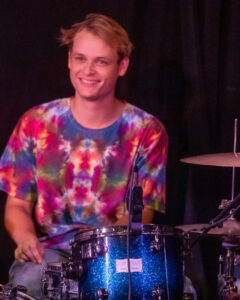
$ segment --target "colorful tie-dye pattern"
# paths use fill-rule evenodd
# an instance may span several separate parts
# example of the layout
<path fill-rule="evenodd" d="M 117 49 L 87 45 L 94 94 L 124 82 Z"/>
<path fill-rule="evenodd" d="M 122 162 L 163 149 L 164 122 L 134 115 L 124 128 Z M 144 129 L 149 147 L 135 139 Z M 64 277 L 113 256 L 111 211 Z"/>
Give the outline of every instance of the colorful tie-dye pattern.
<path fill-rule="evenodd" d="M 139 183 L 143 189 L 144 204 L 158 211 L 164 212 L 165 206 L 165 172 L 167 153 L 167 135 L 163 126 L 155 117 L 128 103 L 119 119 L 109 127 L 102 129 L 88 129 L 81 126 L 73 117 L 70 107 L 70 98 L 60 99 L 34 107 L 22 116 L 17 125 L 0 160 L 0 188 L 11 196 L 28 201 L 36 202 L 35 210 L 36 218 L 42 232 L 54 236 L 70 230 L 75 227 L 82 228 L 86 224 L 92 226 L 102 226 L 113 225 L 117 219 L 123 216 L 125 208 L 124 201 L 132 167 L 136 161 L 139 171 Z"/>

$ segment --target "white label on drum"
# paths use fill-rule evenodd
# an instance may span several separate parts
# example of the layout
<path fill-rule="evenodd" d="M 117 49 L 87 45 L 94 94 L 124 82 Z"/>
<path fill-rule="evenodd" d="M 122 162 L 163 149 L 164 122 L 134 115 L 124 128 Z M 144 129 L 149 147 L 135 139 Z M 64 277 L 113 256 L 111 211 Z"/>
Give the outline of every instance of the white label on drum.
<path fill-rule="evenodd" d="M 117 259 L 116 262 L 116 273 L 128 273 L 128 268 L 127 259 Z M 142 259 L 140 258 L 138 259 L 130 259 L 130 268 L 131 272 L 143 272 L 142 263 Z"/>

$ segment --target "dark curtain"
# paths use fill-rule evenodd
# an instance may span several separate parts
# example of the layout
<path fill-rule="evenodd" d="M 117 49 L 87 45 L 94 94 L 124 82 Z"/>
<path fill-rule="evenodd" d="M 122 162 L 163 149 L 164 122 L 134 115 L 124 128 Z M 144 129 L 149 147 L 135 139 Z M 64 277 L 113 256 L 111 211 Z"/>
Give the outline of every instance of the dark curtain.
<path fill-rule="evenodd" d="M 240 0 L 104 0 L 43 0 L 7 1 L 1 0 L 0 5 L 0 121 L 1 135 L 0 146 L 2 151 L 20 115 L 32 106 L 57 98 L 72 95 L 72 88 L 68 79 L 67 58 L 67 49 L 58 46 L 59 27 L 69 27 L 73 22 L 80 21 L 89 12 L 103 13 L 117 20 L 126 28 L 135 47 L 128 73 L 118 84 L 117 95 L 155 115 L 165 124 L 169 135 L 169 151 L 167 171 L 167 214 L 160 222 L 172 225 L 196 223 L 206 223 L 219 213 L 218 206 L 223 198 L 229 199 L 231 195 L 232 168 L 198 166 L 180 163 L 179 158 L 208 153 L 233 152 L 233 142 L 234 119 L 238 118 L 240 106 L 239 102 L 240 88 Z M 207 237 L 198 243 L 192 252 L 192 257 L 187 264 L 189 273 L 199 294 L 199 299 L 216 299 L 218 254 L 223 251 L 220 238 Z M 0 282 L 5 283 L 7 279 L 7 271 L 13 258 L 14 245 L 3 228 L 3 219 L 5 194 L 1 193 L 1 254 L 0 259 L 1 267 Z M 239 193 L 239 173 L 237 168 L 235 194 Z"/>

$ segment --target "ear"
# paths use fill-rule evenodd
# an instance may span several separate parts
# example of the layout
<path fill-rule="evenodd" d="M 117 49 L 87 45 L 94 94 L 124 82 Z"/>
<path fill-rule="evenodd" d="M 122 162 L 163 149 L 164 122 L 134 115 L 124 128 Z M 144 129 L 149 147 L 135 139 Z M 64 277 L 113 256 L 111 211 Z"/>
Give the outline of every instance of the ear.
<path fill-rule="evenodd" d="M 128 56 L 125 56 L 119 63 L 119 76 L 121 77 L 125 75 L 127 71 L 129 65 L 129 61 L 130 61 Z"/>
<path fill-rule="evenodd" d="M 68 51 L 68 67 L 70 70 L 71 66 L 71 60 L 72 52 L 70 48 Z"/>

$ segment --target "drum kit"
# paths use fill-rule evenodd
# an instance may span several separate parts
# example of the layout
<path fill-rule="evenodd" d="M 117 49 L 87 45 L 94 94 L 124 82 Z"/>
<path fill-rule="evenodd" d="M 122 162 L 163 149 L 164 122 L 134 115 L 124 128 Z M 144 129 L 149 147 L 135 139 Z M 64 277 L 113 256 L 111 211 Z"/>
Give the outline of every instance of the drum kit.
<path fill-rule="evenodd" d="M 72 252 L 68 261 L 60 263 L 49 263 L 44 272 L 41 283 L 42 295 L 40 299 L 53 300 L 94 300 L 125 300 L 149 299 L 164 300 L 196 300 L 195 294 L 187 291 L 185 287 L 186 278 L 184 265 L 191 252 L 192 248 L 202 236 L 220 236 L 225 255 L 219 255 L 218 295 L 220 300 L 240 299 L 239 292 L 236 282 L 235 266 L 239 257 L 236 252 L 240 247 L 240 223 L 233 217 L 240 206 L 240 196 L 237 197 L 221 204 L 221 212 L 207 224 L 180 225 L 174 228 L 166 225 L 141 225 L 141 229 L 135 232 L 126 226 L 114 226 L 90 229 L 76 234 L 70 244 Z M 240 156 L 236 153 L 220 153 L 196 156 L 180 160 L 185 163 L 214 166 L 225 166 L 234 168 L 240 166 Z M 26 288 L 19 286 L 13 287 L 3 284 L 0 288 L 0 299 L 34 299 L 26 294 Z"/>

